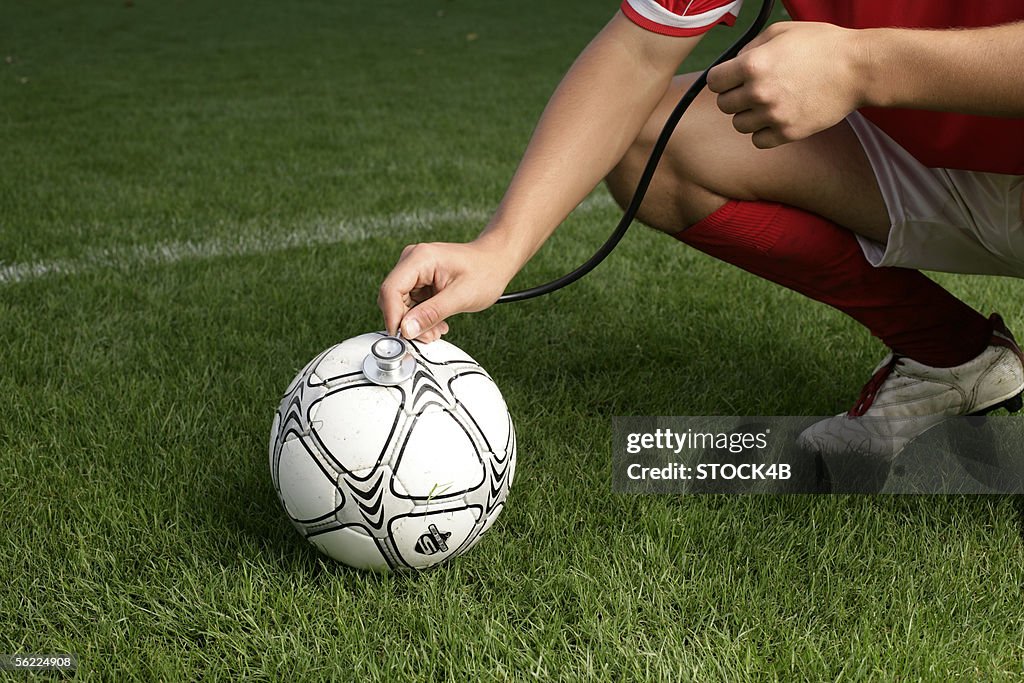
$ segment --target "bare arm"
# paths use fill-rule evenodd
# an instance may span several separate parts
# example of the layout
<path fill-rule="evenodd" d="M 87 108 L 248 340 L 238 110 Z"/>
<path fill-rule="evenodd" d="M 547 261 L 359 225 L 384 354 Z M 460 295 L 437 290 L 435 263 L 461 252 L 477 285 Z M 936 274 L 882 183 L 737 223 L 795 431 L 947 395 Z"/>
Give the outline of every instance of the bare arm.
<path fill-rule="evenodd" d="M 900 29 L 875 29 L 861 32 L 866 65 L 863 103 L 870 106 L 913 108 L 1007 117 L 1024 117 L 1024 22 L 977 29 L 931 31 Z"/>
<path fill-rule="evenodd" d="M 579 202 L 590 192 L 621 158 L 662 97 L 678 67 L 698 41 L 699 37 L 673 38 L 645 31 L 618 12 L 575 61 L 546 106 L 517 170 L 493 218 L 476 240 L 467 244 L 423 244 L 406 247 L 399 262 L 382 284 L 378 301 L 389 332 L 401 328 L 404 336 L 431 341 L 447 330 L 445 319 L 458 312 L 481 310 L 493 304 L 508 283 Z"/>
<path fill-rule="evenodd" d="M 572 210 L 603 178 L 623 156 L 664 94 L 675 72 L 699 38 L 673 38 L 647 32 L 618 13 L 579 56 L 547 104 L 518 168 L 494 216 L 481 238 L 501 242 L 517 271 L 528 260 Z"/>
<path fill-rule="evenodd" d="M 755 146 L 766 148 L 808 137 L 837 123 L 853 110 L 865 106 L 900 107 L 1008 117 L 1024 116 L 1024 23 L 974 29 L 939 30 L 893 29 L 847 29 L 828 24 L 805 22 L 786 22 L 773 25 L 752 42 L 737 58 L 715 68 L 709 75 L 709 88 L 718 94 L 719 109 L 733 116 L 734 128 L 752 135 Z"/>

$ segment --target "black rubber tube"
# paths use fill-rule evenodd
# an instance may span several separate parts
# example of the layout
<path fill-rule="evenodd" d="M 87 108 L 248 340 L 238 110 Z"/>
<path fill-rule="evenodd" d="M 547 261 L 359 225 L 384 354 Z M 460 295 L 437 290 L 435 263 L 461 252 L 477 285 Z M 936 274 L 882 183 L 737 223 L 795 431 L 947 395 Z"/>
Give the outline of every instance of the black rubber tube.
<path fill-rule="evenodd" d="M 503 294 L 496 303 L 504 303 L 522 301 L 554 292 L 578 280 L 595 268 L 611 253 L 625 235 L 642 203 L 654 174 L 673 133 L 683 115 L 706 84 L 708 72 L 716 66 L 735 57 L 762 29 L 767 23 L 774 6 L 774 0 L 764 0 L 757 16 L 746 32 L 705 70 L 682 96 L 668 118 L 655 144 L 629 204 L 613 233 L 591 258 L 574 270 L 550 282 L 524 290 Z"/>

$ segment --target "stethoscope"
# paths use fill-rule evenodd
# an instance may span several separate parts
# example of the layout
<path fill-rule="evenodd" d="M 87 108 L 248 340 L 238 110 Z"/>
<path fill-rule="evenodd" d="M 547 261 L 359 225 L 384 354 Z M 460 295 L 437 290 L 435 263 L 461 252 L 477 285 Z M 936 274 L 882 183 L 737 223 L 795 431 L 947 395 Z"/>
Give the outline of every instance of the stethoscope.
<path fill-rule="evenodd" d="M 570 272 L 550 282 L 519 291 L 502 294 L 495 303 L 507 303 L 527 300 L 554 292 L 575 282 L 598 266 L 618 245 L 631 225 L 642 203 L 654 174 L 672 135 L 683 115 L 706 84 L 709 71 L 716 66 L 734 58 L 766 25 L 774 6 L 774 0 L 763 0 L 759 13 L 752 24 L 742 36 L 705 69 L 681 97 L 666 121 L 653 148 L 633 195 L 618 224 L 604 244 L 585 262 Z M 363 363 L 363 373 L 370 381 L 383 386 L 398 385 L 413 375 L 417 363 L 408 350 L 408 342 L 400 337 L 385 336 L 374 343 Z"/>

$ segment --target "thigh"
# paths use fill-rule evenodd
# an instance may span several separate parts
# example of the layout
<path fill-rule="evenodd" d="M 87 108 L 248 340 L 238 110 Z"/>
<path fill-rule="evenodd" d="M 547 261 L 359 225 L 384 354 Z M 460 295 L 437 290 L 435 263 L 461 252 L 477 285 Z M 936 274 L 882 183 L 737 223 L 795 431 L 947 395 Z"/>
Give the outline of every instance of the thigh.
<path fill-rule="evenodd" d="M 705 89 L 694 102 L 681 121 L 669 144 L 659 172 L 668 172 L 681 187 L 690 187 L 698 201 L 707 201 L 700 194 L 702 190 L 724 199 L 776 201 L 814 212 L 864 236 L 882 243 L 886 241 L 890 225 L 887 209 L 870 164 L 857 137 L 845 121 L 809 138 L 767 150 L 755 148 L 748 136 L 733 129 L 731 117 L 717 109 L 714 94 Z M 696 76 L 678 76 L 647 124 L 642 137 L 653 139 L 683 92 Z"/>

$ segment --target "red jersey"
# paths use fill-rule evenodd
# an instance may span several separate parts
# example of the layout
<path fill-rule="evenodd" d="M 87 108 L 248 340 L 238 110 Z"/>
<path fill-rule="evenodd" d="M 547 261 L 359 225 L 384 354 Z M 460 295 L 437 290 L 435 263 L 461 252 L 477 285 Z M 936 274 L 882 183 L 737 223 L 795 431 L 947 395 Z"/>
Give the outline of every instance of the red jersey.
<path fill-rule="evenodd" d="M 951 168 L 1018 175 L 1024 175 L 1024 120 L 914 110 L 865 108 L 861 113 L 927 166 Z M 859 0 L 844 2 L 825 0 L 782 0 L 793 20 L 826 22 L 854 29 L 888 27 L 942 29 L 983 27 L 1024 20 L 1024 2 L 1020 0 L 986 0 L 982 2 L 959 2 L 952 0 L 925 0 L 921 2 L 900 2 L 892 0 Z M 720 23 L 732 24 L 742 1 L 706 0 L 622 0 L 622 11 L 637 24 L 649 30 L 668 35 L 697 35 Z"/>

